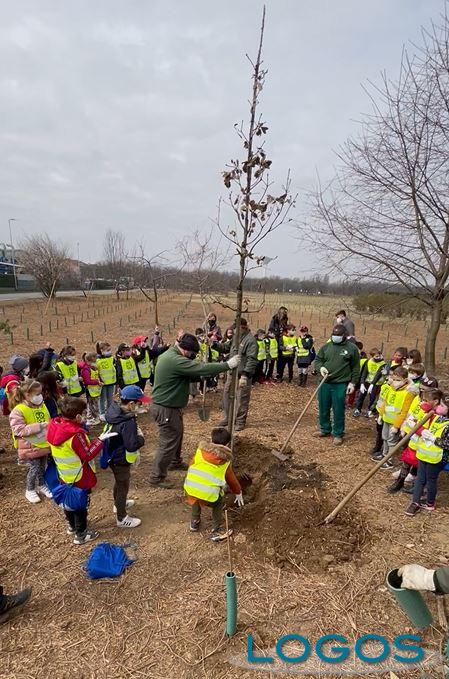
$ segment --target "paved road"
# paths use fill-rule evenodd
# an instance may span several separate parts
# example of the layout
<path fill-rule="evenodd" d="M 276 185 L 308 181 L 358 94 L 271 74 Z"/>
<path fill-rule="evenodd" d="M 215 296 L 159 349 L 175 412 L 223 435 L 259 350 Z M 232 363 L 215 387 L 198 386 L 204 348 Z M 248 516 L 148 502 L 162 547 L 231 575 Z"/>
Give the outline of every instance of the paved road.
<path fill-rule="evenodd" d="M 16 292 L 0 293 L 0 302 L 30 299 L 45 299 L 40 292 L 33 292 Z M 64 297 L 69 296 L 82 297 L 83 295 L 82 291 L 78 290 L 71 291 L 65 290 L 56 293 L 56 297 Z M 95 290 L 88 293 L 90 295 L 100 295 L 115 294 L 115 290 Z M 121 290 L 120 297 L 123 293 Z"/>

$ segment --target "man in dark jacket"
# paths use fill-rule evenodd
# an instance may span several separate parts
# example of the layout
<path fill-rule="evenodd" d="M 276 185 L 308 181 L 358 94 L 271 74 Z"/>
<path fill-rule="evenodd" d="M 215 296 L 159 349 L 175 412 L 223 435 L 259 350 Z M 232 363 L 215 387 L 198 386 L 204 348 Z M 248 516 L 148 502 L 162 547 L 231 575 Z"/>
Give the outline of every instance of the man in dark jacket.
<path fill-rule="evenodd" d="M 332 434 L 336 445 L 342 445 L 345 428 L 345 406 L 346 394 L 353 393 L 360 376 L 360 356 L 357 346 L 347 340 L 345 326 L 338 324 L 333 327 L 331 339 L 320 348 L 316 360 L 316 368 L 323 378 L 327 376 L 327 381 L 322 385 L 318 394 L 319 416 L 319 423 L 320 429 L 316 436 L 326 437 Z M 333 414 L 333 424 L 331 420 L 331 409 Z"/>
<path fill-rule="evenodd" d="M 113 402 L 105 414 L 106 426 L 108 430 L 117 434 L 114 438 L 109 439 L 107 450 L 108 463 L 114 475 L 115 483 L 113 491 L 114 501 L 114 509 L 117 515 L 117 526 L 123 528 L 135 528 L 141 524 L 141 519 L 127 515 L 127 509 L 134 505 L 134 500 L 127 500 L 130 482 L 130 470 L 132 464 L 138 464 L 140 455 L 139 451 L 145 443 L 144 438 L 136 420 L 136 409 L 143 403 L 148 403 L 150 400 L 137 385 L 130 385 L 123 388 L 120 392 L 120 404 Z"/>
<path fill-rule="evenodd" d="M 285 306 L 281 306 L 276 314 L 272 318 L 268 330 L 269 333 L 273 333 L 276 338 L 278 342 L 279 350 L 282 351 L 282 338 L 285 330 L 286 330 L 289 323 L 288 314 L 288 310 Z"/>
<path fill-rule="evenodd" d="M 241 329 L 240 346 L 236 347 L 235 338 L 232 342 L 230 352 L 231 357 L 238 355 L 240 356 L 240 364 L 238 370 L 238 384 L 237 401 L 235 409 L 235 427 L 234 431 L 241 431 L 245 428 L 249 407 L 251 394 L 252 380 L 258 364 L 258 347 L 256 338 L 251 333 L 246 319 L 241 318 Z M 224 416 L 222 421 L 219 426 L 230 428 L 229 416 L 230 396 L 230 390 L 232 379 L 231 374 L 227 374 L 223 397 L 223 404 Z"/>

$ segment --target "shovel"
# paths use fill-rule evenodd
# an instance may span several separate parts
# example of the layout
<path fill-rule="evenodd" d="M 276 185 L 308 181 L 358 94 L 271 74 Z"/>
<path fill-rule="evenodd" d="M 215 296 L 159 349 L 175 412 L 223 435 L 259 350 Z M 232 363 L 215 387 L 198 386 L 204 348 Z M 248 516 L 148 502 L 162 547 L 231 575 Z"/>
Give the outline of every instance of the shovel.
<path fill-rule="evenodd" d="M 198 414 L 201 421 L 205 422 L 209 420 L 210 416 L 210 407 L 206 407 L 206 380 L 204 380 L 203 387 L 202 399 L 202 403 L 198 410 Z"/>
<path fill-rule="evenodd" d="M 289 455 L 285 455 L 285 451 L 292 437 L 299 425 L 302 419 L 307 411 L 314 400 L 319 390 L 330 375 L 326 375 L 321 381 L 309 399 L 296 421 L 288 435 L 280 451 L 274 449 L 270 451 L 274 456 L 282 462 L 284 462 L 289 459 Z"/>

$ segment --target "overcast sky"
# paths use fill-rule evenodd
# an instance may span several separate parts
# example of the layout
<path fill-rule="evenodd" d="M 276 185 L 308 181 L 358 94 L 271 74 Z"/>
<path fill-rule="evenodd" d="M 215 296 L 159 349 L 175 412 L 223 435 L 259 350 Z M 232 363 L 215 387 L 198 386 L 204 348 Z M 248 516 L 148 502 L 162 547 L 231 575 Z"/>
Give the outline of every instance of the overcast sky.
<path fill-rule="evenodd" d="M 90 262 L 102 257 L 104 232 L 109 228 L 129 233 L 129 245 L 144 238 L 148 253 L 171 247 L 193 228 L 208 229 L 220 194 L 225 195 L 220 172 L 239 149 L 233 123 L 247 117 L 250 69 L 244 53 L 255 54 L 262 4 L 259 0 L 38 0 L 0 0 L 0 241 L 8 240 L 8 218 L 15 218 L 14 237 L 45 232 L 69 244 L 75 258 L 79 241 L 81 258 Z M 437 18 L 443 7 L 442 0 L 268 0 L 264 61 L 269 71 L 260 108 L 270 127 L 266 150 L 273 160 L 272 177 L 281 182 L 290 167 L 299 198 L 314 181 L 317 169 L 322 177 L 330 176 L 334 162 L 333 150 L 355 129 L 360 113 L 370 108 L 360 84 L 377 77 L 382 68 L 396 75 L 403 43 L 419 40 L 420 25 Z M 279 258 L 271 266 L 272 273 L 299 275 L 310 269 L 310 254 L 299 251 L 291 228 L 285 226 L 261 251 Z"/>

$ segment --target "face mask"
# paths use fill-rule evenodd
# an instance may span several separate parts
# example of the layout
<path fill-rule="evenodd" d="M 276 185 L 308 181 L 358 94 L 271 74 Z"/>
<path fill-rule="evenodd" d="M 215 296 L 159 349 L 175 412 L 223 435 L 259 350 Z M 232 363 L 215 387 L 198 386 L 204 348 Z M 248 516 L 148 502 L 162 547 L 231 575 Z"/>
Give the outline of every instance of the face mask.
<path fill-rule="evenodd" d="M 375 357 L 373 358 L 374 362 L 378 363 L 382 361 L 383 359 L 383 357 Z"/>
<path fill-rule="evenodd" d="M 393 383 L 393 378 L 389 376 L 387 379 L 387 383 L 390 385 L 394 384 Z"/>
<path fill-rule="evenodd" d="M 140 346 L 142 347 L 140 348 L 145 348 L 147 347 L 147 343 L 146 342 L 142 342 Z"/>
<path fill-rule="evenodd" d="M 44 399 L 43 398 L 42 394 L 38 395 L 37 395 L 30 397 L 29 401 L 35 405 L 41 405 Z"/>
<path fill-rule="evenodd" d="M 70 362 L 75 362 L 76 360 L 76 356 L 67 356 L 66 359 Z"/>
<path fill-rule="evenodd" d="M 406 383 L 402 380 L 393 379 L 391 383 L 393 387 L 393 388 L 398 389 L 404 385 Z"/>
<path fill-rule="evenodd" d="M 440 416 L 444 416 L 447 415 L 448 411 L 447 405 L 439 403 L 435 408 L 435 413 Z"/>
<path fill-rule="evenodd" d="M 412 365 L 414 361 L 412 358 L 407 358 L 406 363 L 408 365 Z"/>
<path fill-rule="evenodd" d="M 339 324 L 343 323 L 344 319 L 343 317 L 337 317 L 336 319 Z"/>
<path fill-rule="evenodd" d="M 106 351 L 102 352 L 102 354 L 104 357 L 110 357 L 112 356 L 112 352 L 110 351 Z"/>
<path fill-rule="evenodd" d="M 343 336 L 339 335 L 332 335 L 331 338 L 332 342 L 336 344 L 339 344 L 343 342 Z"/>
<path fill-rule="evenodd" d="M 23 375 L 26 376 L 28 376 L 30 372 L 30 370 L 31 369 L 27 368 L 23 371 Z"/>
<path fill-rule="evenodd" d="M 415 374 L 411 374 L 410 372 L 409 376 L 412 381 L 414 381 L 414 382 L 419 380 L 420 378 L 421 377 Z"/>
<path fill-rule="evenodd" d="M 294 337 L 295 336 L 295 332 L 294 331 L 290 331 L 289 334 L 290 337 Z"/>
<path fill-rule="evenodd" d="M 426 413 L 430 412 L 431 408 L 431 404 L 425 401 L 423 401 L 420 406 L 422 411 L 425 413 Z"/>
<path fill-rule="evenodd" d="M 126 358 L 130 358 L 131 356 L 131 351 L 125 351 L 124 353 L 124 357 Z"/>

